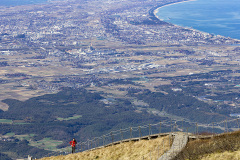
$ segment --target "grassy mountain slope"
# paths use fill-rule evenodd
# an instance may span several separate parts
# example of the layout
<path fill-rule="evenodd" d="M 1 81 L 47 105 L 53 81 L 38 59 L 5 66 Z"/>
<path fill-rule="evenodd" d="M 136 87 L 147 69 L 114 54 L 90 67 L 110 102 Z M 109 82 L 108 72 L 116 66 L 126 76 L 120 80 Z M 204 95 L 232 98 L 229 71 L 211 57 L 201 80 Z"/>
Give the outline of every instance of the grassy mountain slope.
<path fill-rule="evenodd" d="M 128 142 L 91 151 L 85 151 L 80 153 L 65 155 L 67 156 L 63 156 L 49 157 L 43 158 L 40 160 L 92 160 L 96 159 L 101 160 L 129 160 L 156 159 L 162 155 L 166 151 L 170 149 L 169 140 L 168 136 L 163 137 L 151 140 L 143 140 L 135 142 Z M 215 135 L 214 137 L 206 139 L 190 140 L 185 148 L 173 160 L 240 160 L 240 130 L 235 132 L 227 133 L 219 135 Z"/>
<path fill-rule="evenodd" d="M 167 137 L 163 137 L 151 140 L 143 140 L 136 142 L 128 142 L 91 151 L 86 151 L 79 153 L 74 154 L 70 154 L 66 156 L 47 157 L 40 160 L 92 160 L 96 159 L 101 160 L 117 160 L 119 159 L 124 160 L 128 160 L 132 159 L 136 160 L 145 159 L 156 159 L 161 156 L 164 152 L 170 148 L 168 135 Z M 233 132 L 219 135 L 218 135 L 208 139 L 191 140 L 184 149 L 174 160 L 235 160 L 240 160 L 240 131 Z"/>
<path fill-rule="evenodd" d="M 160 138 L 148 140 L 143 140 L 135 142 L 131 141 L 132 142 L 127 142 L 104 148 L 98 149 L 91 151 L 86 151 L 79 153 L 74 154 L 70 154 L 66 156 L 60 156 L 43 158 L 40 160 L 95 160 L 93 159 L 102 160 L 134 160 L 151 159 L 149 158 L 156 159 L 160 156 L 166 151 L 170 148 L 168 135 Z"/>
<path fill-rule="evenodd" d="M 201 160 L 199 159 L 206 160 L 236 160 L 240 159 L 240 131 L 236 131 L 236 132 L 227 133 L 216 136 L 210 139 L 201 139 L 193 141 L 190 141 L 185 148 L 174 160 L 183 160 L 187 159 L 192 160 Z"/>

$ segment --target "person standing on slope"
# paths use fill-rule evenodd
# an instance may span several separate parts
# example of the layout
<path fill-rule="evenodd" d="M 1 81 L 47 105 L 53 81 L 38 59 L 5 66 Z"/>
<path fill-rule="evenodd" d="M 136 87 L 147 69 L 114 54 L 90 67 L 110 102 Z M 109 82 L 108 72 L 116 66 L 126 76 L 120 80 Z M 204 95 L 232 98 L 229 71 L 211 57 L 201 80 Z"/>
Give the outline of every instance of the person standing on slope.
<path fill-rule="evenodd" d="M 74 137 L 73 140 L 69 142 L 72 147 L 72 153 L 76 152 L 75 151 L 76 146 L 77 142 Z"/>

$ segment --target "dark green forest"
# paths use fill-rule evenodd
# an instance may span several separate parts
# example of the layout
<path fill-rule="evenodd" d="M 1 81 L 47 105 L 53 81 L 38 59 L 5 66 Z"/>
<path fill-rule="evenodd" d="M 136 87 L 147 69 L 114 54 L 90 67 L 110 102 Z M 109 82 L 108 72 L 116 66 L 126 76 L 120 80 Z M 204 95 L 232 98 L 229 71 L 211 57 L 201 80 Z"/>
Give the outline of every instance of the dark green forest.
<path fill-rule="evenodd" d="M 29 142 L 26 140 L 18 141 L 20 140 L 15 139 L 15 141 L 10 141 L 4 142 L 6 141 L 0 141 L 0 160 L 12 160 L 13 158 L 26 157 L 26 155 L 34 155 L 36 157 L 41 157 L 46 155 L 52 152 L 41 149 L 37 149 L 39 148 L 28 146 Z M 10 158 L 7 154 L 3 154 L 6 152 L 10 152 L 14 153 Z"/>
<path fill-rule="evenodd" d="M 228 107 L 219 109 L 214 105 L 209 105 L 209 104 L 199 100 L 189 95 L 187 95 L 182 92 L 176 92 L 172 91 L 172 86 L 166 86 L 168 85 L 164 86 L 160 86 L 156 89 L 163 91 L 165 91 L 169 94 L 164 94 L 160 92 L 151 92 L 147 90 L 142 93 L 138 94 L 135 93 L 134 95 L 130 94 L 132 96 L 136 95 L 135 96 L 140 100 L 142 100 L 150 105 L 151 108 L 153 108 L 185 118 L 190 120 L 193 122 L 210 123 L 213 121 L 220 121 L 224 120 L 228 117 L 230 112 Z"/>
<path fill-rule="evenodd" d="M 78 89 L 64 88 L 62 91 L 56 94 L 50 94 L 38 97 L 32 98 L 24 102 L 12 99 L 7 99 L 2 101 L 10 106 L 8 111 L 4 112 L 0 112 L 1 119 L 14 120 L 12 124 L 0 124 L 1 129 L 0 134 L 4 135 L 8 133 L 14 133 L 17 135 L 30 134 L 34 134 L 33 140 L 37 141 L 47 137 L 49 137 L 55 140 L 60 140 L 65 142 L 58 147 L 64 147 L 68 146 L 68 141 L 75 137 L 80 141 L 84 141 L 89 138 L 89 139 L 111 132 L 109 131 L 131 126 L 135 126 L 152 123 L 157 123 L 162 120 L 167 119 L 152 115 L 146 112 L 136 113 L 130 102 L 126 100 L 117 100 L 112 107 L 107 107 L 101 100 L 104 98 L 97 93 L 91 93 L 84 89 Z M 23 156 L 21 150 L 14 150 L 10 149 L 13 142 L 9 143 L 3 143 L 1 145 L 7 147 L 12 151 L 16 151 L 19 155 Z M 81 118 L 60 121 L 58 118 L 65 118 L 72 117 L 75 115 L 81 115 Z M 29 150 L 30 151 L 24 151 L 25 157 L 28 153 L 34 156 L 39 156 Z M 26 123 L 20 124 L 14 123 L 16 121 L 22 121 Z M 38 150 L 38 154 L 40 154 L 41 150 Z M 46 152 L 41 152 L 43 156 Z M 19 141 L 19 145 L 23 145 Z"/>

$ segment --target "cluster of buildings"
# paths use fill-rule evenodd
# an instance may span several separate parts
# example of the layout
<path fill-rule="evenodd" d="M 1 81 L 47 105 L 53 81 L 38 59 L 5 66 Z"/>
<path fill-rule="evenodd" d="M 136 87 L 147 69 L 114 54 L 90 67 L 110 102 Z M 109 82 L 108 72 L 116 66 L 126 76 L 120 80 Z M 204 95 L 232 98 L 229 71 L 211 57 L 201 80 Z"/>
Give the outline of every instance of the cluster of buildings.
<path fill-rule="evenodd" d="M 179 0 L 167 0 L 163 1 L 159 0 L 152 1 L 118 0 L 113 1 L 95 0 L 91 1 L 77 0 L 54 2 L 46 4 L 14 7 L 6 8 L 0 8 L 0 54 L 3 58 L 0 59 L 0 67 L 22 68 L 15 71 L 24 71 L 27 75 L 27 82 L 21 82 L 17 79 L 18 84 L 28 84 L 28 88 L 40 88 L 44 90 L 55 92 L 63 86 L 68 87 L 77 87 L 93 82 L 86 80 L 69 80 L 72 74 L 83 77 L 87 75 L 96 75 L 107 74 L 113 74 L 130 73 L 146 75 L 155 73 L 170 72 L 174 72 L 184 69 L 197 69 L 199 64 L 203 61 L 209 63 L 216 60 L 219 64 L 222 55 L 227 56 L 224 52 L 207 51 L 197 50 L 197 56 L 191 56 L 193 48 L 203 45 L 232 44 L 239 43 L 239 41 L 220 36 L 216 36 L 209 34 L 163 22 L 154 17 L 152 10 L 163 5 L 181 1 Z M 191 46 L 189 50 L 185 48 L 185 53 L 173 49 L 161 51 L 157 50 L 147 53 L 147 58 L 136 53 L 143 47 L 146 49 L 153 47 L 180 47 Z M 70 72 L 59 73 L 55 69 L 64 69 L 68 68 Z M 47 74 L 55 82 L 43 81 Z M 66 76 L 68 80 L 57 82 L 54 80 Z M 176 53 L 181 56 L 168 56 Z M 0 78 L 4 77 L 5 73 L 0 76 Z"/>
<path fill-rule="evenodd" d="M 219 36 L 214 36 L 210 34 L 197 31 L 191 29 L 187 29 L 160 21 L 152 20 L 148 12 L 153 7 L 157 5 L 162 5 L 173 2 L 177 2 L 179 0 L 167 0 L 166 2 L 150 1 L 143 2 L 127 1 L 115 1 L 111 3 L 103 2 L 102 4 L 97 1 L 85 2 L 64 1 L 61 3 L 55 3 L 39 6 L 40 7 L 35 6 L 24 8 L 24 6 L 18 8 L 14 10 L 0 9 L 0 37 L 1 39 L 0 48 L 6 48 L 39 47 L 41 47 L 73 46 L 74 47 L 82 45 L 86 40 L 98 40 L 104 39 L 106 43 L 114 41 L 117 43 L 120 42 L 126 44 L 150 44 L 154 43 L 165 44 L 193 45 L 212 44 L 218 44 L 235 43 L 235 40 Z M 117 3 L 121 3 L 121 5 L 116 6 Z"/>

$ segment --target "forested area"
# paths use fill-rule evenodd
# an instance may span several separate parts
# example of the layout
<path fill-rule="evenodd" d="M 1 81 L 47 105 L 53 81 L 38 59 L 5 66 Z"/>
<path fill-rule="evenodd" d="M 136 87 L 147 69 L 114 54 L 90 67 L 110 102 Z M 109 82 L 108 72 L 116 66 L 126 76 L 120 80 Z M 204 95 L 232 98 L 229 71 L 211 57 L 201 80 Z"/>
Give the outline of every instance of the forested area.
<path fill-rule="evenodd" d="M 0 141 L 0 160 L 12 160 L 12 158 L 14 158 L 16 159 L 20 157 L 26 157 L 28 155 L 35 155 L 35 157 L 39 158 L 48 154 L 51 151 L 48 151 L 27 145 L 30 143 L 26 140 L 24 140 L 20 141 L 16 139 L 15 141 Z M 10 157 L 6 154 L 4 154 L 5 152 L 11 155 L 11 157 Z"/>
<path fill-rule="evenodd" d="M 165 119 L 167 119 L 152 115 L 144 111 L 140 113 L 135 112 L 135 109 L 131 106 L 131 102 L 125 99 L 118 99 L 108 108 L 101 100 L 104 99 L 99 93 L 91 93 L 84 89 L 76 89 L 66 88 L 56 94 L 50 94 L 38 97 L 32 98 L 24 102 L 12 99 L 7 99 L 3 101 L 11 107 L 5 112 L 0 112 L 0 117 L 3 119 L 13 120 L 13 124 L 0 124 L 1 126 L 0 134 L 4 135 L 10 133 L 14 133 L 15 135 L 34 134 L 32 138 L 33 141 L 38 141 L 44 138 L 48 137 L 55 140 L 60 140 L 64 142 L 58 147 L 64 147 L 68 146 L 68 142 L 74 137 L 80 141 L 84 141 L 89 138 L 90 139 L 108 133 L 112 130 L 152 123 L 156 123 Z M 2 145 L 10 149 L 13 143 L 18 146 L 15 141 L 10 143 L 0 143 L 0 147 Z M 25 154 L 23 150 L 13 150 L 20 154 Z M 68 118 L 74 116 L 78 118 Z M 68 120 L 58 120 L 60 119 L 70 119 Z M 22 142 L 18 142 L 19 144 L 23 145 Z M 38 150 L 39 155 L 42 151 Z M 14 123 L 20 121 L 23 123 Z M 35 155 L 34 151 L 31 155 Z"/>
<path fill-rule="evenodd" d="M 150 108 L 154 108 L 158 110 L 173 114 L 190 120 L 194 122 L 209 123 L 213 121 L 221 121 L 226 119 L 229 115 L 228 115 L 230 111 L 226 108 L 225 110 L 223 109 L 219 110 L 216 106 L 212 105 L 210 105 L 191 96 L 187 95 L 186 95 L 182 92 L 176 92 L 172 91 L 172 86 L 161 86 L 157 89 L 165 91 L 169 94 L 164 94 L 160 92 L 151 92 L 147 90 L 142 93 L 138 94 L 135 94 L 138 99 L 142 100 L 147 103 L 148 103 Z"/>

